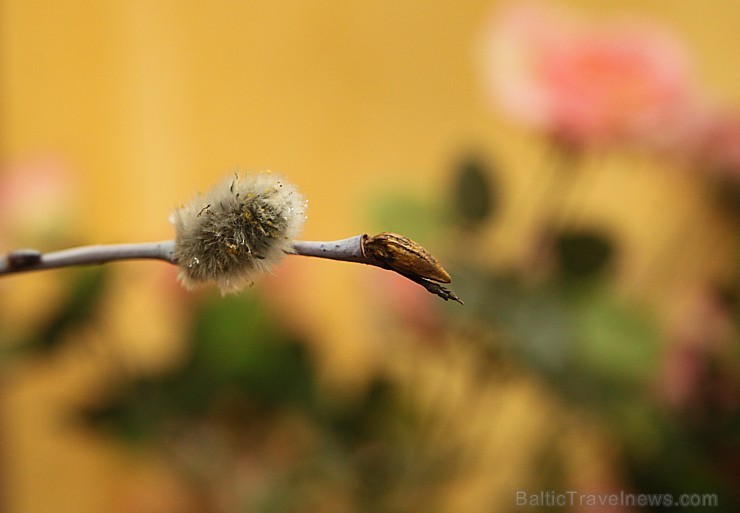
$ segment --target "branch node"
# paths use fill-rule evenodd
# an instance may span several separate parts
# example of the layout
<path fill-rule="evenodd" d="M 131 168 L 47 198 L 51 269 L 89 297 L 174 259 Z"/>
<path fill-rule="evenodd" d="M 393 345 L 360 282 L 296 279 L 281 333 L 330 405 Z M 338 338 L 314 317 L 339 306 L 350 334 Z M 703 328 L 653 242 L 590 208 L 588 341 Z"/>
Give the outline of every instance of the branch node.
<path fill-rule="evenodd" d="M 41 262 L 42 254 L 39 250 L 25 248 L 12 251 L 7 256 L 7 264 L 9 269 L 14 270 L 18 270 L 31 267 Z"/>

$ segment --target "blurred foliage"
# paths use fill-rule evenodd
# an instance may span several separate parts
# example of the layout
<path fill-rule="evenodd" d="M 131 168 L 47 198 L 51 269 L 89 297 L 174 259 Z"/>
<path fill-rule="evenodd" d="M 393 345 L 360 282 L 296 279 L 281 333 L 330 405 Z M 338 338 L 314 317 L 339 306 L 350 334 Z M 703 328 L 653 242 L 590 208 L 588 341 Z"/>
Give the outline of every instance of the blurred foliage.
<path fill-rule="evenodd" d="M 547 270 L 544 275 L 533 279 L 524 268 L 490 268 L 471 263 L 460 253 L 457 265 L 451 269 L 457 292 L 466 300 L 466 308 L 452 314 L 454 318 L 483 320 L 497 336 L 480 339 L 492 345 L 488 353 L 499 359 L 502 353 L 514 358 L 536 374 L 544 377 L 572 407 L 604 419 L 624 447 L 629 486 L 646 493 L 663 490 L 677 496 L 688 491 L 713 491 L 719 494 L 723 511 L 731 511 L 740 506 L 740 497 L 732 486 L 736 464 L 726 467 L 728 460 L 740 455 L 740 412 L 736 408 L 712 410 L 710 397 L 704 398 L 701 417 L 683 418 L 664 406 L 654 392 L 657 377 L 661 374 L 663 333 L 646 306 L 619 296 L 613 285 L 614 258 L 619 252 L 619 242 L 603 231 L 571 227 L 565 222 L 553 225 L 550 218 L 543 222 L 544 240 L 535 246 L 536 262 Z M 449 200 L 461 229 L 468 225 L 467 205 L 486 203 L 486 180 L 476 179 L 475 187 L 460 187 Z M 459 184 L 472 180 L 470 167 L 463 166 L 456 170 Z M 723 385 L 736 390 L 738 376 L 730 374 Z M 734 324 L 740 327 L 740 315 L 734 310 Z M 724 287 L 722 297 L 733 297 Z M 733 373 L 735 363 L 729 362 L 729 372 Z"/>
<path fill-rule="evenodd" d="M 416 240 L 427 240 L 437 234 L 439 224 L 444 221 L 445 217 L 443 212 L 439 210 L 433 202 L 420 198 L 411 192 L 395 190 L 381 190 L 375 194 L 367 207 L 371 214 L 370 222 L 372 227 L 372 232 L 390 231 L 402 234 Z"/>
<path fill-rule="evenodd" d="M 108 270 L 102 267 L 89 267 L 74 270 L 68 278 L 69 285 L 66 289 L 67 295 L 62 302 L 62 308 L 58 311 L 41 326 L 34 339 L 28 342 L 28 348 L 38 350 L 54 350 L 64 339 L 64 335 L 90 322 L 97 306 L 106 290 L 108 279 Z"/>
<path fill-rule="evenodd" d="M 445 314 L 447 328 L 484 323 L 491 336 L 478 336 L 474 342 L 481 355 L 487 355 L 490 374 L 502 373 L 502 362 L 513 362 L 525 371 L 543 377 L 568 407 L 603 421 L 623 453 L 627 489 L 650 493 L 661 490 L 678 496 L 689 491 L 712 491 L 719 495 L 723 512 L 740 508 L 740 498 L 733 486 L 737 464 L 727 464 L 740 454 L 740 413 L 731 398 L 728 404 L 713 406 L 712 394 L 734 394 L 737 390 L 737 361 L 719 361 L 711 356 L 699 366 L 722 368 L 718 376 L 706 378 L 715 381 L 695 411 L 685 411 L 666 405 L 657 390 L 666 362 L 666 332 L 646 304 L 620 294 L 614 284 L 623 242 L 606 230 L 580 222 L 575 226 L 559 216 L 558 201 L 545 197 L 540 208 L 548 214 L 534 230 L 536 238 L 523 264 L 493 267 L 477 247 L 468 248 L 467 231 L 495 228 L 500 201 L 495 167 L 483 163 L 491 159 L 467 157 L 452 168 L 452 185 L 444 206 L 428 205 L 412 197 L 391 197 L 376 205 L 377 211 L 386 213 L 389 221 L 402 219 L 410 233 L 430 230 L 429 219 L 438 219 L 440 212 L 446 212 L 448 217 L 431 228 L 430 238 L 446 239 L 448 248 L 466 248 L 445 262 L 454 279 L 454 290 L 465 300 L 465 308 L 438 307 L 437 315 Z M 729 281 L 714 291 L 731 307 L 736 336 L 740 329 L 740 313 L 732 299 L 739 289 Z M 563 487 L 562 462 L 549 461 L 550 484 Z M 574 172 L 545 192 L 562 197 L 574 183 Z M 731 191 L 725 189 L 718 207 L 729 210 Z M 401 215 L 409 204 L 413 215 Z M 546 468 L 542 465 L 540 478 L 546 478 Z"/>
<path fill-rule="evenodd" d="M 40 323 L 27 339 L 17 340 L 15 335 L 8 333 L 3 333 L 0 325 L 0 341 L 4 336 L 9 340 L 0 345 L 0 360 L 5 364 L 15 359 L 34 354 L 38 356 L 57 350 L 66 343 L 74 339 L 68 336 L 93 321 L 101 299 L 108 290 L 108 270 L 102 267 L 89 267 L 71 270 L 65 277 L 67 284 L 64 288 L 65 295 L 59 303 L 59 308 L 51 311 L 49 316 L 42 319 Z"/>
<path fill-rule="evenodd" d="M 328 503 L 338 502 L 355 511 L 405 511 L 393 505 L 411 492 L 406 489 L 433 485 L 436 474 L 444 474 L 444 468 L 413 452 L 416 417 L 408 405 L 399 400 L 394 385 L 379 375 L 362 394 L 349 402 L 332 402 L 319 388 L 317 375 L 303 341 L 283 328 L 256 293 L 237 296 L 205 298 L 194 308 L 190 358 L 168 374 L 151 377 L 129 377 L 115 386 L 99 403 L 81 409 L 83 424 L 166 454 L 177 468 L 186 470 L 196 489 L 201 490 L 206 511 L 220 504 L 218 511 L 322 511 Z M 232 482 L 236 478 L 235 488 L 223 491 L 217 482 Z M 212 468 L 212 461 L 222 461 L 223 467 Z"/>
<path fill-rule="evenodd" d="M 479 156 L 471 155 L 460 162 L 458 171 L 454 175 L 454 182 L 452 191 L 453 217 L 461 224 L 469 228 L 474 228 L 481 225 L 489 217 L 495 215 L 497 204 L 497 193 L 491 180 L 496 176 L 488 170 L 486 164 Z"/>
<path fill-rule="evenodd" d="M 104 403 L 87 411 L 86 417 L 91 424 L 103 426 L 132 440 L 142 441 L 159 433 L 164 422 L 179 417 L 196 419 L 208 413 L 215 398 L 248 393 L 248 405 L 256 413 L 272 404 L 292 405 L 299 408 L 309 408 L 315 398 L 314 384 L 305 348 L 287 334 L 280 332 L 252 294 L 203 302 L 194 312 L 194 326 L 189 347 L 193 350 L 185 363 L 166 374 L 152 377 L 138 377 L 120 384 L 120 390 Z"/>
<path fill-rule="evenodd" d="M 558 268 L 567 280 L 580 277 L 589 278 L 597 274 L 606 272 L 606 268 L 613 258 L 614 248 L 612 242 L 603 234 L 594 231 L 578 230 L 571 230 L 558 232 L 555 243 Z"/>

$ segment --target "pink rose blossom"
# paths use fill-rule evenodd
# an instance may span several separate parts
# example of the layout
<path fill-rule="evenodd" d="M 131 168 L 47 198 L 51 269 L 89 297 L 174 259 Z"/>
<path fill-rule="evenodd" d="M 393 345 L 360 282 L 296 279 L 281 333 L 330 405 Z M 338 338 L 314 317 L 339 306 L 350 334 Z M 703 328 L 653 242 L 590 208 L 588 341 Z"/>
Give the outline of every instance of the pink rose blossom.
<path fill-rule="evenodd" d="M 710 171 L 721 178 L 725 179 L 734 184 L 740 185 L 740 113 L 726 112 L 715 116 L 707 126 L 698 149 L 697 158 L 701 167 Z"/>
<path fill-rule="evenodd" d="M 702 102 L 695 86 L 687 53 L 678 39 L 663 29 L 646 23 L 619 21 L 600 25 L 588 24 L 565 13 L 526 4 L 506 10 L 487 27 L 483 45 L 483 65 L 487 93 L 508 115 L 537 129 L 543 130 L 564 141 L 580 145 L 626 142 L 664 146 L 686 136 L 684 132 L 692 130 L 702 112 Z"/>

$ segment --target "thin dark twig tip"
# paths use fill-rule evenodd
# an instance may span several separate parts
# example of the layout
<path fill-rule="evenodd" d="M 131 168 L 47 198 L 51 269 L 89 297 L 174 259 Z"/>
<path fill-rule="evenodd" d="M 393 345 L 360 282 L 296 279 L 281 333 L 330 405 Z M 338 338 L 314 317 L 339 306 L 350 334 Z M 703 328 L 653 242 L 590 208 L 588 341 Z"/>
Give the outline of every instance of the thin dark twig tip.
<path fill-rule="evenodd" d="M 416 275 L 404 273 L 396 271 L 396 272 L 422 286 L 429 292 L 438 296 L 446 301 L 451 300 L 455 301 L 464 306 L 464 303 L 460 297 L 456 295 L 453 291 L 445 287 L 440 284 Z"/>

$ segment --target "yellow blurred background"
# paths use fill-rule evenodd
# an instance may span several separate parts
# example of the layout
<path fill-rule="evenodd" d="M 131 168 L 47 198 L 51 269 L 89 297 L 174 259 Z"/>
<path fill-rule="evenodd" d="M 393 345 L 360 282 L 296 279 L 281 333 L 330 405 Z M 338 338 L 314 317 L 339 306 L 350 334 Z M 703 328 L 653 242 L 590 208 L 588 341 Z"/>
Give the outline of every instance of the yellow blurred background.
<path fill-rule="evenodd" d="M 478 235 L 491 263 L 514 261 L 521 253 L 531 220 L 511 213 L 534 200 L 528 194 L 543 152 L 539 144 L 485 106 L 473 50 L 485 20 L 500 4 L 490 1 L 214 1 L 76 1 L 0 0 L 0 154 L 4 171 L 44 165 L 61 169 L 71 193 L 63 231 L 78 244 L 170 239 L 169 210 L 234 170 L 276 169 L 295 182 L 310 201 L 303 239 L 327 240 L 396 227 L 372 224 L 371 203 L 383 192 L 396 190 L 431 203 L 445 197 L 450 186 L 449 166 L 471 148 L 501 165 L 501 186 L 517 204 L 505 206 L 502 223 Z M 289 257 L 262 286 L 288 319 L 306 333 L 323 382 L 330 393 L 351 397 L 378 368 L 390 367 L 439 412 L 471 418 L 484 403 L 492 415 L 449 428 L 460 439 L 481 440 L 487 430 L 498 433 L 481 450 L 492 459 L 472 458 L 470 477 L 436 503 L 441 511 L 513 510 L 508 492 L 532 469 L 524 459 L 501 474 L 494 460 L 556 436 L 548 428 L 561 406 L 538 380 L 528 375 L 505 383 L 475 381 L 468 372 L 476 363 L 464 346 L 428 354 L 379 329 L 373 295 L 366 292 L 382 271 L 341 263 Z M 54 420 L 59 409 L 99 386 L 101 353 L 73 347 L 50 359 L 17 366 L 4 376 L 0 397 L 0 504 L 10 513 L 189 511 L 186 493 L 157 459 L 128 453 L 96 437 L 68 429 Z M 596 183 L 579 184 L 573 194 L 581 212 L 621 233 L 633 258 L 620 277 L 620 290 L 651 305 L 656 317 L 666 322 L 682 313 L 702 280 L 729 275 L 735 262 L 715 254 L 714 243 L 730 228 L 712 218 L 688 174 L 649 171 L 660 165 L 639 156 L 616 156 Z M 110 340 L 126 364 L 146 372 L 169 366 L 181 353 L 182 316 L 159 290 L 175 285 L 175 272 L 160 263 L 115 263 L 115 289 L 95 330 L 78 336 Z M 599 17 L 628 12 L 658 20 L 675 29 L 695 53 L 699 75 L 725 103 L 740 107 L 740 73 L 733 59 L 740 42 L 740 3 L 691 0 L 584 0 L 559 3 Z M 0 322 L 12 330 L 27 331 L 62 298 L 62 271 L 6 278 L 0 284 Z M 571 430 L 558 443 L 574 455 L 570 476 L 588 475 L 606 488 L 619 479 L 618 450 L 573 413 Z M 678 234 L 687 241 L 680 260 L 654 274 L 654 260 L 666 241 Z M 455 248 L 433 239 L 427 246 L 442 259 L 454 257 Z M 467 394 L 480 394 L 479 404 L 455 406 Z M 682 231 L 687 220 L 708 220 L 705 225 Z M 43 196 L 33 207 L 40 216 L 47 211 Z M 16 244 L 42 246 L 44 241 L 19 239 Z M 603 200 L 617 193 L 624 202 Z"/>

